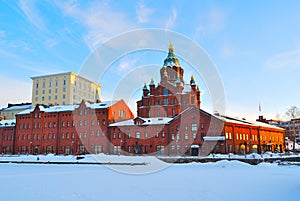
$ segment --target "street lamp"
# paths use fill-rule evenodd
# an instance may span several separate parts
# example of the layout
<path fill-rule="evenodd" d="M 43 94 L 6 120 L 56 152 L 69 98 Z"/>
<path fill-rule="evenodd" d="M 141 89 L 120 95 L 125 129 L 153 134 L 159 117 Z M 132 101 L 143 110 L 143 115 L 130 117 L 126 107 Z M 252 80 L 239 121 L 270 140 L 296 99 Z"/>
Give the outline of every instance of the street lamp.
<path fill-rule="evenodd" d="M 120 154 L 119 152 L 120 156 L 122 152 L 122 142 L 123 142 L 121 138 L 120 140 Z"/>
<path fill-rule="evenodd" d="M 30 151 L 31 153 L 32 145 L 32 141 L 30 141 L 29 154 L 31 154 Z"/>

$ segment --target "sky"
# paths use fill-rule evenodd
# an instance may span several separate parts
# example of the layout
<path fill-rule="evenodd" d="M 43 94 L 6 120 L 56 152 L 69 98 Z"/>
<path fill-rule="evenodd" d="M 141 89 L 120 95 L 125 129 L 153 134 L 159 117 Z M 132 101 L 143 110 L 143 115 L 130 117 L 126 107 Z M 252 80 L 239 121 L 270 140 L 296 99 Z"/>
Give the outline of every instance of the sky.
<path fill-rule="evenodd" d="M 300 1 L 279 1 L 275 0 L 257 1 L 154 1 L 78 1 L 74 0 L 66 1 L 46 1 L 22 0 L 18 1 L 2 0 L 0 4 L 0 82 L 1 86 L 0 108 L 5 107 L 10 103 L 31 102 L 31 93 L 32 81 L 30 77 L 54 73 L 73 71 L 79 73 L 83 65 L 94 51 L 108 40 L 126 32 L 138 29 L 153 28 L 172 31 L 181 34 L 198 44 L 207 54 L 215 65 L 223 84 L 226 104 L 225 115 L 249 119 L 255 119 L 260 113 L 269 119 L 278 117 L 283 118 L 287 108 L 293 105 L 300 106 L 300 85 L 298 84 L 300 72 L 300 28 L 299 24 L 300 14 Z M 155 83 L 159 82 L 158 71 L 162 66 L 167 52 L 155 51 L 143 51 L 123 56 L 113 63 L 111 70 L 107 72 L 107 79 L 99 80 L 102 86 L 101 99 L 106 100 L 112 97 L 111 92 L 115 89 L 110 85 L 119 77 L 142 66 L 156 69 L 147 74 L 143 74 L 142 79 L 135 79 L 141 87 L 130 92 L 130 99 L 124 98 L 134 109 L 134 104 L 140 97 L 142 88 L 145 82 L 149 83 L 151 77 L 155 77 Z M 201 90 L 202 108 L 210 113 L 214 110 L 207 86 L 199 74 L 194 76 Z M 181 65 L 185 70 L 185 81 L 189 81 L 192 71 L 182 57 Z M 180 50 L 175 41 L 170 38 L 176 50 Z M 170 43 L 165 43 L 166 51 Z M 261 104 L 261 113 L 258 111 Z"/>

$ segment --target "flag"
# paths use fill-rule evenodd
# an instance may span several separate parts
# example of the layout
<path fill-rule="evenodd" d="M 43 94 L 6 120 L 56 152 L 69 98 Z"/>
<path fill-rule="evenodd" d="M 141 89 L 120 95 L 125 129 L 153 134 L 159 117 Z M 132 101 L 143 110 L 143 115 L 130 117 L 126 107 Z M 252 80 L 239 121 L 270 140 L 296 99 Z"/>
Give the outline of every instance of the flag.
<path fill-rule="evenodd" d="M 261 114 L 261 104 L 259 102 L 259 111 Z"/>

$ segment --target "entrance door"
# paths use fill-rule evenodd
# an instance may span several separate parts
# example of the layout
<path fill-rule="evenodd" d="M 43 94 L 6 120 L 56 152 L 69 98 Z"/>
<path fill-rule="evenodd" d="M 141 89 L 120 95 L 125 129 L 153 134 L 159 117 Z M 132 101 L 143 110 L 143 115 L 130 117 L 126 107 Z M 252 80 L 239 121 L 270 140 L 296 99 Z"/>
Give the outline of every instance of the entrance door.
<path fill-rule="evenodd" d="M 191 156 L 198 156 L 199 152 L 199 148 L 194 147 L 192 148 L 191 149 Z"/>

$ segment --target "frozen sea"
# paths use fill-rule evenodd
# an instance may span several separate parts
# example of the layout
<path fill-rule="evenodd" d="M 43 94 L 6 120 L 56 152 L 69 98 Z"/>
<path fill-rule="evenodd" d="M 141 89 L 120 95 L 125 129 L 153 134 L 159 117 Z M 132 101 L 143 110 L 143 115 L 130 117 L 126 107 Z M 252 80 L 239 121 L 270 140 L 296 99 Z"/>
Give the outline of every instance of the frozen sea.
<path fill-rule="evenodd" d="M 236 161 L 227 161 L 225 160 L 214 163 L 206 163 L 174 164 L 170 165 L 160 161 L 154 157 L 124 157 L 112 156 L 105 159 L 113 161 L 120 159 L 122 160 L 143 161 L 148 165 L 139 166 L 97 165 L 75 165 L 39 164 L 0 164 L 0 178 L 1 200 L 14 201 L 31 201 L 35 200 L 52 201 L 90 201 L 131 200 L 148 201 L 152 200 L 189 201 L 232 201 L 236 200 L 253 201 L 265 201 L 300 200 L 300 166 L 289 165 L 285 166 L 279 166 L 276 164 L 263 163 L 255 166 Z M 71 157 L 60 157 L 55 159 L 62 161 L 67 160 L 73 161 Z M 24 156 L 22 160 L 32 160 L 37 157 Z M 54 160 L 54 155 L 50 160 Z M 4 160 L 2 156 L 0 160 Z M 93 159 L 85 159 L 90 161 Z"/>

